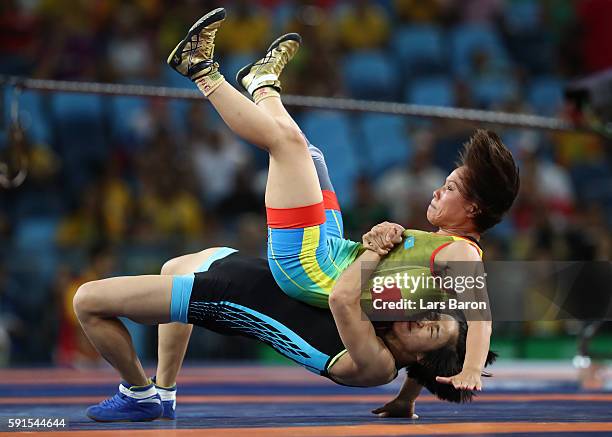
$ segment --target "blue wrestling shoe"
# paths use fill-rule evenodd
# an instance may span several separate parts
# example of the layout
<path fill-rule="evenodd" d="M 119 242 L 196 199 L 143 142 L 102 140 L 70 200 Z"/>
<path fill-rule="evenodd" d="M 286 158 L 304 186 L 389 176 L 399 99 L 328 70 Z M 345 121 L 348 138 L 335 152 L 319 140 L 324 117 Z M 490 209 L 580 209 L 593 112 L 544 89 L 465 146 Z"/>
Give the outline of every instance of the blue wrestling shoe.
<path fill-rule="evenodd" d="M 119 386 L 119 392 L 112 397 L 103 401 L 96 405 L 89 407 L 86 412 L 87 416 L 96 421 L 103 422 L 108 422 L 129 421 L 133 422 L 154 420 L 160 417 L 163 411 L 161 399 L 153 383 L 146 386 L 130 386 L 123 382 Z"/>
<path fill-rule="evenodd" d="M 160 419 L 172 420 L 176 420 L 176 397 L 177 389 L 176 384 L 171 387 L 166 387 L 158 386 L 156 383 L 155 377 L 152 377 L 152 380 L 159 395 L 161 399 L 163 411 Z"/>

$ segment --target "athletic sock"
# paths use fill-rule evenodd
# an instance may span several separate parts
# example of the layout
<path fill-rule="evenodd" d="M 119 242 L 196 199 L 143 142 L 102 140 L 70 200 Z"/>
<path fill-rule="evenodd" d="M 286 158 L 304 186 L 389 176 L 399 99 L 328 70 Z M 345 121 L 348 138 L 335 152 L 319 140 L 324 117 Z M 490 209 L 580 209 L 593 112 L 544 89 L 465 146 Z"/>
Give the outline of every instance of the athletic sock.
<path fill-rule="evenodd" d="M 263 100 L 272 97 L 276 97 L 280 98 L 280 94 L 277 90 L 270 86 L 267 86 L 256 89 L 253 93 L 253 100 L 256 105 Z"/>
<path fill-rule="evenodd" d="M 154 384 L 150 380 L 147 386 L 128 386 L 121 383 L 120 388 L 121 393 L 129 397 L 136 399 L 144 399 L 156 395 L 157 391 Z"/>
<path fill-rule="evenodd" d="M 176 394 L 177 392 L 175 384 L 173 387 L 164 387 L 158 386 L 156 385 L 155 387 L 162 401 L 175 401 L 176 399 Z"/>
<path fill-rule="evenodd" d="M 201 92 L 207 97 L 219 87 L 225 80 L 224 76 L 218 71 L 215 71 L 196 80 L 195 82 Z"/>
<path fill-rule="evenodd" d="M 176 383 L 171 386 L 162 386 L 157 383 L 156 378 L 155 376 L 151 378 L 151 379 L 155 387 L 163 400 L 174 400 L 176 397 L 176 393 L 177 387 Z"/>

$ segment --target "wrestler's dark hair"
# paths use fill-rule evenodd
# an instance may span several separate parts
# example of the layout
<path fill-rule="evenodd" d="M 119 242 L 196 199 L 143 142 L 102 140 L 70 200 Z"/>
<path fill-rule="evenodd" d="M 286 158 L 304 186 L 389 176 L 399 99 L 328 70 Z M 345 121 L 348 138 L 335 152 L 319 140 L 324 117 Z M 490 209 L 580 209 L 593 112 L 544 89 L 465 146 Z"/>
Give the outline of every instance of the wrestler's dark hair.
<path fill-rule="evenodd" d="M 511 152 L 503 143 L 497 133 L 479 128 L 463 146 L 456 165 L 465 167 L 465 171 L 462 177 L 463 185 L 458 187 L 462 195 L 477 206 L 477 212 L 473 220 L 480 234 L 500 222 L 503 216 L 511 207 L 518 193 L 520 182 L 519 171 Z"/>
<path fill-rule="evenodd" d="M 475 394 L 473 390 L 460 390 L 455 388 L 450 384 L 443 384 L 436 381 L 436 376 L 452 376 L 461 372 L 466 352 L 466 342 L 468 326 L 462 311 L 448 313 L 457 320 L 459 324 L 459 329 L 457 341 L 452 344 L 447 345 L 439 349 L 427 352 L 418 362 L 409 364 L 406 368 L 407 376 L 415 380 L 440 399 L 452 402 L 461 403 L 470 402 Z M 486 365 L 492 364 L 498 356 L 495 352 L 489 351 L 486 360 Z M 488 373 L 482 376 L 490 376 Z"/>

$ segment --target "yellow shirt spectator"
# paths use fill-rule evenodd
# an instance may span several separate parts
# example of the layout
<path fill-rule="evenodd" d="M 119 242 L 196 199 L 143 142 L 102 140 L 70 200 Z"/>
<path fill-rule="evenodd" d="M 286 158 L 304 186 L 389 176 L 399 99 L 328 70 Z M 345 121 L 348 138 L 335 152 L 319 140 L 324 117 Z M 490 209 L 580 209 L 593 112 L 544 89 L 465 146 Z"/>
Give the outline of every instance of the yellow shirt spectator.
<path fill-rule="evenodd" d="M 372 49 L 382 47 L 387 41 L 389 36 L 390 26 L 389 21 L 383 9 L 377 5 L 371 5 L 364 2 L 359 2 L 356 6 L 349 9 L 344 13 L 340 19 L 339 25 L 340 29 L 340 41 L 345 48 L 352 49 Z"/>

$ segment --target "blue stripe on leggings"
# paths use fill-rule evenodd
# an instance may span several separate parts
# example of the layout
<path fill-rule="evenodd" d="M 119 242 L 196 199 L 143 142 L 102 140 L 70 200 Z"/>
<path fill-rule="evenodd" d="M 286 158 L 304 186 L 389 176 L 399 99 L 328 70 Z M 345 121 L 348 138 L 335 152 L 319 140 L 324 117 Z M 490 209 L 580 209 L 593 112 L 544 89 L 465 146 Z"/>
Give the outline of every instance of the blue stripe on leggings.
<path fill-rule="evenodd" d="M 170 316 L 172 322 L 178 322 L 187 323 L 189 304 L 195 278 L 194 274 L 188 274 L 186 275 L 174 275 L 173 280 L 171 298 Z M 212 263 L 238 251 L 228 247 L 222 247 L 213 253 L 196 271 L 196 273 L 208 271 Z"/>
<path fill-rule="evenodd" d="M 189 274 L 185 275 L 177 275 L 173 276 L 173 280 L 171 296 L 170 317 L 172 322 L 178 322 L 187 323 L 187 315 L 191 293 L 192 291 L 195 277 L 194 274 Z"/>

